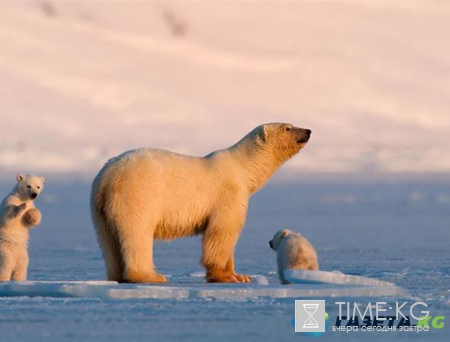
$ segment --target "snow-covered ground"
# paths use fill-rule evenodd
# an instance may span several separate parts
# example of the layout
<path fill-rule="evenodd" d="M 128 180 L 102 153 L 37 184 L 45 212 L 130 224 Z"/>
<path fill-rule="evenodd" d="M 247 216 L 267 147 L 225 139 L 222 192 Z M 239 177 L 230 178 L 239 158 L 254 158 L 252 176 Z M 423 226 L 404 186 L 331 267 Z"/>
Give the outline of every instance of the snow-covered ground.
<path fill-rule="evenodd" d="M 292 161 L 287 167 L 314 172 L 383 171 L 391 172 L 450 171 L 448 135 L 450 127 L 450 45 L 447 40 L 450 27 L 450 7 L 446 1 L 245 1 L 172 1 L 111 1 L 2 0 L 0 5 L 0 86 L 1 119 L 0 136 L 0 168 L 13 172 L 19 168 L 49 172 L 95 172 L 106 159 L 127 149 L 144 146 L 153 146 L 198 155 L 231 145 L 254 127 L 263 122 L 286 121 L 313 129 L 313 138 L 303 156 Z"/>
<path fill-rule="evenodd" d="M 311 285 L 279 286 L 276 274 L 276 255 L 267 245 L 276 230 L 286 227 L 303 233 L 317 249 L 321 270 L 336 271 L 394 283 L 409 293 L 398 296 L 365 296 L 330 297 L 329 292 L 314 298 L 325 299 L 332 325 L 338 315 L 334 301 L 349 300 L 364 304 L 369 301 L 406 302 L 425 301 L 432 317 L 450 313 L 450 256 L 448 250 L 450 235 L 450 181 L 448 177 L 393 176 L 376 179 L 365 176 L 315 177 L 304 176 L 302 180 L 286 182 L 280 173 L 251 202 L 247 223 L 236 250 L 236 268 L 241 272 L 268 278 L 269 284 L 239 285 L 203 284 L 199 264 L 200 238 L 186 238 L 167 243 L 157 243 L 155 247 L 155 261 L 159 271 L 171 276 L 169 285 L 152 289 L 127 285 L 113 286 L 97 282 L 105 280 L 103 263 L 90 220 L 88 204 L 90 182 L 72 177 L 48 180 L 47 186 L 37 204 L 43 214 L 43 224 L 32 231 L 30 247 L 31 264 L 29 270 L 29 281 L 93 281 L 76 289 L 73 284 L 44 286 L 24 290 L 22 284 L 10 288 L 10 293 L 2 293 L 4 286 L 0 289 L 0 309 L 1 341 L 77 341 L 81 340 L 94 341 L 151 340 L 228 341 L 234 339 L 253 341 L 302 339 L 307 337 L 295 334 L 290 322 L 294 314 L 294 300 L 302 298 L 289 295 L 289 291 L 303 290 L 302 295 L 307 295 Z M 403 332 L 391 333 L 371 332 L 346 334 L 329 330 L 319 338 L 327 340 L 346 340 L 352 336 L 363 340 L 396 339 L 448 340 L 450 326 L 447 320 L 445 329 L 419 333 Z M 0 183 L 0 192 L 5 194 L 11 185 L 9 181 Z M 33 296 L 4 297 L 13 294 L 17 296 L 21 286 L 23 293 Z M 107 293 L 106 286 L 120 290 Z M 42 293 L 32 293 L 36 289 Z"/>

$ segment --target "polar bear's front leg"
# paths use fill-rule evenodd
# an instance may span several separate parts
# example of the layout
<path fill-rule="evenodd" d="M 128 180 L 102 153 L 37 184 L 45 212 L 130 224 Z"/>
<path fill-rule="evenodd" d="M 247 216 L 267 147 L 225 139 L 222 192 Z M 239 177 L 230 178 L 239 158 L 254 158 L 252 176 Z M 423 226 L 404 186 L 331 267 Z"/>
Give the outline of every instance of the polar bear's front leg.
<path fill-rule="evenodd" d="M 236 274 L 234 270 L 234 261 L 233 257 L 234 249 L 241 231 L 245 217 L 245 215 L 220 215 L 217 217 L 212 217 L 207 227 L 203 236 L 203 252 L 201 260 L 206 269 L 206 279 L 208 282 L 229 283 L 248 282 L 252 281 L 250 277 Z"/>
<path fill-rule="evenodd" d="M 41 214 L 39 210 L 35 208 L 33 208 L 29 210 L 23 215 L 23 224 L 27 227 L 33 227 L 38 225 L 41 221 Z"/>
<path fill-rule="evenodd" d="M 8 209 L 7 210 L 7 217 L 11 219 L 18 217 L 26 208 L 26 204 L 25 203 L 21 203 L 21 204 L 17 206 L 15 205 L 10 205 Z"/>
<path fill-rule="evenodd" d="M 234 267 L 234 257 L 232 253 L 226 265 L 226 268 L 227 272 L 232 273 L 238 281 L 239 282 L 247 283 L 252 282 L 252 278 L 249 276 L 244 275 L 236 273 Z"/>

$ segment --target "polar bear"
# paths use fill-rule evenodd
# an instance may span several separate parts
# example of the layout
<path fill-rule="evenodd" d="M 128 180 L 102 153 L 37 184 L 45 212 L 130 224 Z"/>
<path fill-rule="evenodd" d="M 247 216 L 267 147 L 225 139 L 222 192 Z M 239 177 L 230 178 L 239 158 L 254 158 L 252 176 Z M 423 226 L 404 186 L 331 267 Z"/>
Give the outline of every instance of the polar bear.
<path fill-rule="evenodd" d="M 120 282 L 147 283 L 157 283 L 167 281 L 164 276 L 156 272 L 153 261 L 153 239 L 169 240 L 189 236 L 202 235 L 202 253 L 201 262 L 206 269 L 207 282 L 251 282 L 250 276 L 236 274 L 234 267 L 234 249 L 244 224 L 250 196 L 261 188 L 272 174 L 286 161 L 300 151 L 307 144 L 311 133 L 310 129 L 297 128 L 290 124 L 273 123 L 260 125 L 231 147 L 211 153 L 204 157 L 193 157 L 150 148 L 131 150 L 109 160 L 101 170 L 93 182 L 91 196 L 91 212 L 98 239 L 106 264 L 108 279 Z"/>
<path fill-rule="evenodd" d="M 17 182 L 10 194 L 2 202 L 0 208 L 0 281 L 25 281 L 27 278 L 27 274 L 29 259 L 28 254 L 29 228 L 36 226 L 41 222 L 41 214 L 39 210 L 35 208 L 34 203 L 44 187 L 44 177 L 40 177 L 31 175 L 19 175 L 17 175 Z"/>
<path fill-rule="evenodd" d="M 269 243 L 270 247 L 277 252 L 278 274 L 280 281 L 284 284 L 290 284 L 284 277 L 284 270 L 291 269 L 313 270 L 317 270 L 319 269 L 316 252 L 314 248 L 305 237 L 298 233 L 295 233 L 288 229 L 284 229 L 277 232 Z"/>

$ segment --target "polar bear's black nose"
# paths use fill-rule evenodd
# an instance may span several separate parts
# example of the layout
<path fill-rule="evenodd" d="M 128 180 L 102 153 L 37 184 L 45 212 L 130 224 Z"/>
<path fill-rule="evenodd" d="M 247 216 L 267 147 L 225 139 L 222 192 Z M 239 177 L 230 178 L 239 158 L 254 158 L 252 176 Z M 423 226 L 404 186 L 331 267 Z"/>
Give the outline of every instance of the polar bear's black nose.
<path fill-rule="evenodd" d="M 309 141 L 312 131 L 309 129 L 298 128 L 297 131 L 297 143 L 305 143 Z"/>
<path fill-rule="evenodd" d="M 30 199 L 34 199 L 37 198 L 37 193 L 31 193 L 30 197 L 32 198 Z"/>

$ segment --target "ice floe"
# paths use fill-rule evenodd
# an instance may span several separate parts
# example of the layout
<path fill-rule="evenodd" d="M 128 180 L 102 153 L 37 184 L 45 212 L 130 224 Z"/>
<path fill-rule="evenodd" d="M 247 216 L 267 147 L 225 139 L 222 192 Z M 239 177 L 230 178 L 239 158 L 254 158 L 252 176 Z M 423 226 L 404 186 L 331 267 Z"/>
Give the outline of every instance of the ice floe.
<path fill-rule="evenodd" d="M 198 283 L 151 285 L 153 284 L 119 284 L 115 282 L 105 281 L 44 281 L 10 282 L 0 283 L 0 297 L 15 297 L 19 296 L 30 297 L 67 297 L 86 298 L 119 299 L 145 298 L 150 299 L 177 299 L 200 298 L 234 299 L 266 297 L 271 298 L 325 297 L 334 297 L 343 296 L 347 297 L 372 296 L 398 296 L 407 295 L 404 290 L 392 284 L 388 286 L 379 284 L 348 283 L 344 284 L 308 283 L 288 285 L 270 284 L 265 276 L 259 275 L 254 277 L 254 282 L 250 284 L 216 284 Z M 293 280 L 294 271 L 289 279 Z"/>

